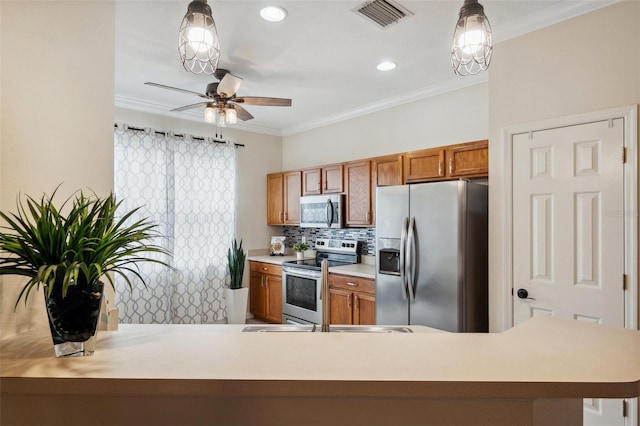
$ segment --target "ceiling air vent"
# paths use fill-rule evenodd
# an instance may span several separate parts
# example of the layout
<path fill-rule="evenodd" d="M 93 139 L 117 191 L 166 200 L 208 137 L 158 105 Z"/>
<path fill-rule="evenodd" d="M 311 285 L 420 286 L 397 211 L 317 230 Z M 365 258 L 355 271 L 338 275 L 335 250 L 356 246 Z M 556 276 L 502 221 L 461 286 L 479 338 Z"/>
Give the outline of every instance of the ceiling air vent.
<path fill-rule="evenodd" d="M 413 13 L 399 4 L 391 0 L 372 0 L 374 1 L 369 1 L 353 9 L 353 11 L 371 21 L 380 27 L 385 28 L 390 25 L 395 24 L 405 17 L 414 15 Z"/>

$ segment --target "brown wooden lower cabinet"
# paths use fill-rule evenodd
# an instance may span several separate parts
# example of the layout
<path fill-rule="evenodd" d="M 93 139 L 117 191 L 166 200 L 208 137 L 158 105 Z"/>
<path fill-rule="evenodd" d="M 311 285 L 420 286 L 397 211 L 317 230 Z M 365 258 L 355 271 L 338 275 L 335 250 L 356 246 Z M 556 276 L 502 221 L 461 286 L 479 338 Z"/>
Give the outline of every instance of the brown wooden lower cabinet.
<path fill-rule="evenodd" d="M 282 319 L 282 277 L 281 266 L 267 263 L 250 261 L 250 312 L 257 318 L 273 323 L 281 323 Z"/>
<path fill-rule="evenodd" d="M 330 324 L 367 325 L 375 325 L 375 281 L 370 279 L 330 273 L 329 278 L 330 320 Z"/>

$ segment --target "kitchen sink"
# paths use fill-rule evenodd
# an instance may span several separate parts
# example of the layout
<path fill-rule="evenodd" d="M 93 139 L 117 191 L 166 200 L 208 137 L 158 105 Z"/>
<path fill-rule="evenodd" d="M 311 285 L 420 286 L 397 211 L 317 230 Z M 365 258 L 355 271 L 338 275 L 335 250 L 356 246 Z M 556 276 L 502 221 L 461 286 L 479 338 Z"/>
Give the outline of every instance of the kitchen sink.
<path fill-rule="evenodd" d="M 401 326 L 366 326 L 330 325 L 330 332 L 341 333 L 410 333 L 414 332 L 410 328 Z M 320 328 L 315 325 L 256 325 L 243 328 L 242 332 L 320 332 Z"/>
<path fill-rule="evenodd" d="M 335 326 L 331 325 L 330 328 L 330 332 L 365 333 L 411 333 L 413 332 L 410 328 L 401 326 Z"/>
<path fill-rule="evenodd" d="M 242 332 L 314 332 L 317 326 L 313 325 L 257 325 L 255 326 L 248 326 L 243 328 Z"/>

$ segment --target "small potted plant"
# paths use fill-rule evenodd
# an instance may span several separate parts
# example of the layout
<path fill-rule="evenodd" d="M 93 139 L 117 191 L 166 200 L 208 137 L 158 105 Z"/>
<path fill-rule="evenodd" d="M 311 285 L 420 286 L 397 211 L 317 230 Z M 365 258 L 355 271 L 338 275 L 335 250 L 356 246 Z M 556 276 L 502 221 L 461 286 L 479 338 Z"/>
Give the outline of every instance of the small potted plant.
<path fill-rule="evenodd" d="M 118 212 L 122 216 L 115 218 L 119 205 L 113 194 L 103 198 L 78 191 L 61 204 L 57 205 L 53 201 L 57 188 L 50 197 L 45 195 L 39 200 L 26 196 L 17 199 L 17 212 L 9 214 L 0 212 L 0 218 L 5 222 L 0 228 L 0 275 L 16 275 L 28 278 L 17 298 L 16 309 L 21 298 L 26 302 L 33 290 L 43 286 L 45 303 L 56 356 L 77 356 L 92 355 L 94 351 L 96 331 L 103 295 L 104 284 L 100 279 L 104 277 L 114 286 L 112 275 L 119 275 L 131 287 L 131 277 L 136 277 L 145 285 L 144 279 L 138 271 L 136 263 L 146 261 L 170 266 L 158 258 L 150 258 L 141 255 L 149 253 L 170 255 L 164 248 L 148 243 L 151 238 L 160 236 L 156 231 L 157 225 L 146 219 L 132 219 L 138 209 L 127 212 Z"/>
<path fill-rule="evenodd" d="M 227 323 L 232 324 L 244 324 L 246 320 L 248 293 L 249 289 L 242 286 L 246 255 L 243 249 L 241 240 L 239 245 L 235 237 L 231 246 L 228 250 L 227 256 L 230 279 L 229 287 L 225 289 L 225 294 L 227 317 Z"/>
<path fill-rule="evenodd" d="M 304 243 L 300 242 L 296 242 L 293 246 L 293 250 L 296 252 L 297 260 L 303 260 L 304 258 L 304 251 L 308 250 L 308 245 Z"/>

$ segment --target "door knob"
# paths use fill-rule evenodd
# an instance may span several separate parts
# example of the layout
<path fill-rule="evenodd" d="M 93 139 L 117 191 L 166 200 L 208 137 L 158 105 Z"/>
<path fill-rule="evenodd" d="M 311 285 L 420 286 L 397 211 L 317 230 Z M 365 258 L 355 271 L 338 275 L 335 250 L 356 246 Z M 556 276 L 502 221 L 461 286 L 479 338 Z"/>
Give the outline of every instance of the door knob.
<path fill-rule="evenodd" d="M 529 297 L 528 291 L 525 289 L 522 288 L 517 290 L 516 295 L 521 299 L 532 300 L 536 300 L 533 298 Z"/>

